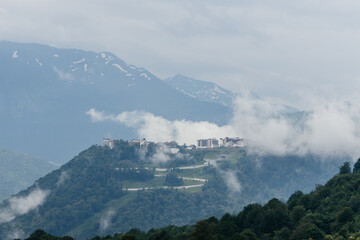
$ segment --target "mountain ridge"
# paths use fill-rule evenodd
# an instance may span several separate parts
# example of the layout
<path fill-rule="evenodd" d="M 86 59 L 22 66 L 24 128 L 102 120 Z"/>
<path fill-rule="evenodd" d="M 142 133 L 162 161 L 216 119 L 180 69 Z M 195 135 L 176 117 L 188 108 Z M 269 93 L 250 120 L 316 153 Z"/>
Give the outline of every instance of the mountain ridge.
<path fill-rule="evenodd" d="M 61 49 L 38 44 L 26 44 L 1 41 L 0 46 L 0 111 L 4 124 L 0 126 L 0 130 L 6 137 L 0 140 L 0 146 L 19 150 L 48 159 L 54 162 L 65 162 L 81 150 L 104 137 L 121 136 L 128 139 L 137 137 L 135 131 L 123 125 L 114 123 L 93 123 L 85 113 L 92 108 L 114 114 L 137 110 L 146 111 L 170 120 L 183 119 L 194 121 L 207 121 L 222 125 L 226 124 L 231 115 L 231 109 L 219 104 L 199 101 L 175 90 L 147 70 L 124 62 L 113 54 L 102 52 L 98 53 L 76 49 Z M 54 147 L 60 144 L 64 145 L 62 151 Z"/>
<path fill-rule="evenodd" d="M 8 198 L 12 195 L 29 186 L 36 180 L 40 177 L 56 169 L 58 166 L 36 157 L 26 154 L 6 149 L 0 148 L 0 202 Z"/>

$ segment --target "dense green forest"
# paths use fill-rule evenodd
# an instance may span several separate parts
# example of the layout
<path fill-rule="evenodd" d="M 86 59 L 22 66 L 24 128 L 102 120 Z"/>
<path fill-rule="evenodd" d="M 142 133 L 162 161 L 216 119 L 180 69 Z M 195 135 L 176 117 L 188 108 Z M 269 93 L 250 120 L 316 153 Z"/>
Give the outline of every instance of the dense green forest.
<path fill-rule="evenodd" d="M 183 240 L 187 239 L 192 240 L 226 239 L 255 240 L 259 239 L 264 240 L 270 239 L 279 240 L 295 240 L 310 239 L 314 240 L 331 239 L 337 240 L 350 239 L 360 239 L 360 160 L 358 160 L 351 173 L 350 162 L 345 162 L 339 169 L 339 173 L 331 179 L 324 185 L 317 185 L 315 190 L 308 194 L 298 191 L 292 194 L 286 203 L 274 198 L 263 205 L 255 203 L 248 205 L 236 215 L 226 214 L 219 219 L 212 217 L 202 220 L 191 226 L 175 227 L 177 226 L 169 226 L 158 229 L 152 229 L 146 232 L 143 232 L 137 229 L 132 229 L 124 234 L 118 233 L 102 237 L 96 236 L 91 238 L 91 240 L 127 240 L 131 239 L 146 240 Z M 37 230 L 26 240 L 71 240 L 71 237 L 55 237 L 48 234 L 41 230 Z"/>
<path fill-rule="evenodd" d="M 121 140 L 115 142 L 115 148 L 93 146 L 81 153 L 59 169 L 36 181 L 34 185 L 16 195 L 17 199 L 25 198 L 38 189 L 47 193 L 44 202 L 32 210 L 0 223 L 1 240 L 18 228 L 27 235 L 37 229 L 42 229 L 51 234 L 60 236 L 69 235 L 81 240 L 97 235 L 113 234 L 115 232 L 126 232 L 135 227 L 142 231 L 172 225 L 178 226 L 195 224 L 199 220 L 213 216 L 220 219 L 226 212 L 233 214 L 239 211 L 247 204 L 254 202 L 262 203 L 274 197 L 283 200 L 289 197 L 294 190 L 310 191 L 316 183 L 323 183 L 336 173 L 339 165 L 344 159 L 325 159 L 310 155 L 302 157 L 294 156 L 259 156 L 249 153 L 244 149 L 189 150 L 177 145 L 178 152 L 170 153 L 167 148 L 151 144 L 146 149 Z M 11 208 L 12 200 L 3 201 L 0 207 L 4 212 Z M 156 161 L 165 154 L 168 161 Z M 208 159 L 219 160 L 215 165 L 211 165 Z"/>

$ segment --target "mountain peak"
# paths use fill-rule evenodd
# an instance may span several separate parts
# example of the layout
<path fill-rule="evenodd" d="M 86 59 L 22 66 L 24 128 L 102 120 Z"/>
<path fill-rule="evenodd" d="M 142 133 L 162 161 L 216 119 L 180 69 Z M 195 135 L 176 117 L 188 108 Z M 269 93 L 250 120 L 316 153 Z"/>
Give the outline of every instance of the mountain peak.
<path fill-rule="evenodd" d="M 215 103 L 220 104 L 224 106 L 231 107 L 235 98 L 236 98 L 237 94 L 231 91 L 221 87 L 216 84 L 211 82 L 194 79 L 181 74 L 177 74 L 170 78 L 164 80 L 167 84 L 182 93 L 201 101 Z"/>

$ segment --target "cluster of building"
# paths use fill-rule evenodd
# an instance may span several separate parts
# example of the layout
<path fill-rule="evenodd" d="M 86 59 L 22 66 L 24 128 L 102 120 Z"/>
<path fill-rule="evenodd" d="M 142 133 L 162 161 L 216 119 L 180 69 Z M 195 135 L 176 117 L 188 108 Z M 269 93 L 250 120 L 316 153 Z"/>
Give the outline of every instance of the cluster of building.
<path fill-rule="evenodd" d="M 247 145 L 247 143 L 245 139 L 237 137 L 236 138 L 224 137 L 226 138 L 215 139 L 217 138 L 201 139 L 197 140 L 197 148 L 200 149 L 216 148 L 223 147 L 224 147 L 245 148 Z"/>
<path fill-rule="evenodd" d="M 129 142 L 130 145 L 137 145 L 141 147 L 149 147 L 147 146 L 151 143 L 145 140 L 147 139 L 143 138 L 141 139 L 134 139 Z"/>
<path fill-rule="evenodd" d="M 146 141 L 146 139 L 144 138 L 142 139 L 134 139 L 129 142 L 130 145 L 137 145 L 141 147 L 148 147 L 148 146 L 151 142 Z M 110 138 L 103 138 L 103 146 L 107 146 L 112 149 L 115 145 L 115 141 L 117 141 Z"/>
<path fill-rule="evenodd" d="M 184 145 L 187 149 L 207 149 L 223 147 L 238 148 L 244 148 L 248 145 L 246 140 L 242 138 L 237 137 L 235 138 L 226 137 L 224 138 L 216 139 L 218 138 L 201 139 L 197 140 L 197 145 L 192 145 L 188 146 Z M 145 140 L 147 139 L 143 138 L 141 139 L 134 139 L 130 141 L 129 142 L 130 145 L 136 145 L 141 147 L 145 147 L 147 148 L 149 144 L 154 143 Z M 103 145 L 108 147 L 112 149 L 115 145 L 115 140 L 114 140 L 110 138 L 104 138 L 103 141 Z M 174 141 L 170 142 L 166 142 L 160 144 L 168 146 L 170 148 L 177 148 L 178 144 Z"/>

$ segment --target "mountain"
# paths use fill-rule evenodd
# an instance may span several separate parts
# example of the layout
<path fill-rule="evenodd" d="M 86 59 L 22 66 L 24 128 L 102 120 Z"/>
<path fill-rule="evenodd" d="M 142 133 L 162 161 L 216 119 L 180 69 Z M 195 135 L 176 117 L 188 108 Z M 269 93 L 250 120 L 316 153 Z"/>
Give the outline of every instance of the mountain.
<path fill-rule="evenodd" d="M 337 166 L 346 159 L 325 159 L 315 156 L 298 157 L 294 156 L 259 156 L 247 153 L 246 149 L 230 148 L 188 150 L 173 143 L 147 143 L 141 146 L 137 143 L 117 140 L 112 149 L 106 146 L 93 146 L 82 152 L 60 168 L 39 179 L 27 189 L 0 204 L 0 231 L 6 236 L 16 231 L 28 234 L 39 228 L 56 235 L 71 235 L 81 240 L 96 235 L 127 231 L 132 228 L 147 230 L 168 225 L 180 225 L 191 224 L 202 218 L 213 216 L 220 217 L 227 212 L 238 212 L 246 204 L 253 202 L 263 202 L 273 197 L 284 199 L 297 190 L 310 191 L 315 184 L 322 183 L 337 171 Z"/>
<path fill-rule="evenodd" d="M 237 96 L 238 94 L 226 89 L 225 89 L 214 83 L 195 79 L 179 74 L 178 74 L 170 78 L 164 80 L 168 85 L 177 90 L 195 99 L 202 101 L 220 104 L 229 107 L 233 106 L 233 101 Z"/>
<path fill-rule="evenodd" d="M 233 107 L 235 98 L 242 98 L 254 100 L 262 100 L 259 96 L 252 92 L 233 92 L 229 90 L 225 89 L 214 83 L 195 79 L 179 74 L 178 74 L 170 78 L 165 79 L 164 82 L 170 86 L 178 91 L 191 97 L 198 100 L 211 103 L 216 103 L 228 107 Z M 274 104 L 279 110 L 274 114 L 280 114 L 287 118 L 292 119 L 294 115 L 301 113 L 298 109 L 287 105 L 278 105 Z"/>
<path fill-rule="evenodd" d="M 98 53 L 76 49 L 62 49 L 36 44 L 29 44 L 0 41 L 0 115 L 2 122 L 0 129 L 2 135 L 0 145 L 12 149 L 17 149 L 56 162 L 63 163 L 70 159 L 78 152 L 105 137 L 112 137 L 121 136 L 128 139 L 136 137 L 136 133 L 123 125 L 109 122 L 93 123 L 86 114 L 91 108 L 111 114 L 116 114 L 126 111 L 147 111 L 170 120 L 185 119 L 196 121 L 205 120 L 222 125 L 226 124 L 231 115 L 231 109 L 221 104 L 200 101 L 175 90 L 146 69 L 126 63 L 110 52 L 102 52 Z"/>
<path fill-rule="evenodd" d="M 31 185 L 37 179 L 57 168 L 57 166 L 42 159 L 25 154 L 17 152 L 10 150 L 0 148 L 0 202 L 23 189 L 24 189 Z"/>
<path fill-rule="evenodd" d="M 318 240 L 329 239 L 359 239 L 360 235 L 359 229 L 360 219 L 360 195 L 358 190 L 360 181 L 360 175 L 359 171 L 360 161 L 358 160 L 354 167 L 353 173 L 351 173 L 350 163 L 346 162 L 339 168 L 339 173 L 332 178 L 324 185 L 317 185 L 313 191 L 308 194 L 298 191 L 292 194 L 286 203 L 282 202 L 275 198 L 262 205 L 254 203 L 248 205 L 236 215 L 225 214 L 219 219 L 212 217 L 202 220 L 191 226 L 175 227 L 177 226 L 169 226 L 159 229 L 152 229 L 147 232 L 142 232 L 137 229 L 133 229 L 125 233 L 117 233 L 112 236 L 108 235 L 104 237 L 94 236 L 90 240 L 140 239 L 138 240 L 167 239 L 178 240 L 183 239 L 187 240 L 210 239 L 242 239 L 247 240 L 270 239 L 278 240 L 279 239 L 295 240 L 310 239 Z M 28 240 L 62 239 L 59 237 L 54 237 L 41 230 L 36 230 Z M 69 236 L 67 239 L 73 240 Z"/>

